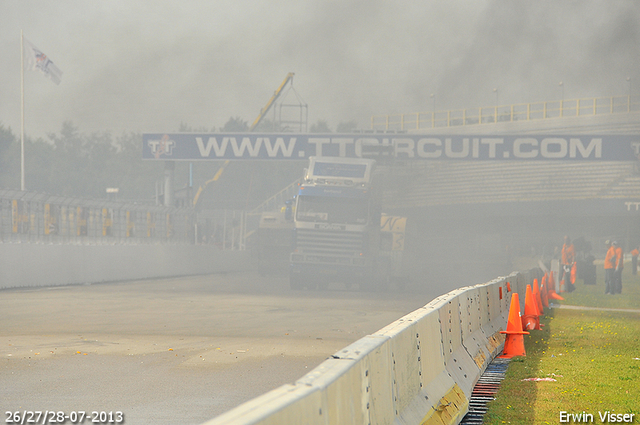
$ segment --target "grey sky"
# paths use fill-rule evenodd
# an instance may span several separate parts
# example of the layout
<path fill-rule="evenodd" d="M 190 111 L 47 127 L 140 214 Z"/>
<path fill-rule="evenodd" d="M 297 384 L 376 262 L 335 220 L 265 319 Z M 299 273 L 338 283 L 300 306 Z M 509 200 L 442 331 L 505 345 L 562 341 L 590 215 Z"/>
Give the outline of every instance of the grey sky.
<path fill-rule="evenodd" d="M 640 92 L 640 1 L 513 1 L 493 0 L 471 1 L 253 1 L 205 0 L 179 2 L 130 0 L 88 1 L 0 0 L 0 123 L 20 132 L 20 30 L 64 72 L 60 86 L 32 71 L 25 73 L 26 133 L 37 137 L 60 130 L 63 120 L 71 120 L 84 132 L 109 130 L 117 134 L 123 131 L 160 132 L 176 131 L 182 121 L 194 127 L 220 127 L 233 115 L 252 122 L 288 72 L 295 72 L 294 87 L 309 106 L 309 123 L 324 119 L 333 129 L 339 121 L 356 120 L 362 128 L 368 127 L 370 115 L 432 110 L 432 92 L 438 109 L 494 105 L 497 87 L 501 104 L 560 99 L 559 81 L 563 81 L 565 99 L 629 94 L 629 76 L 634 94 Z"/>

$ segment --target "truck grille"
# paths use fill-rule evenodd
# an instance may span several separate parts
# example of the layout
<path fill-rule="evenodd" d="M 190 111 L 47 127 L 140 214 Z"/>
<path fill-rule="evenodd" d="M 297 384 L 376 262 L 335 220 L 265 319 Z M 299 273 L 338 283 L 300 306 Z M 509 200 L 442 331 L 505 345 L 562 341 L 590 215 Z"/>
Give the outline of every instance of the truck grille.
<path fill-rule="evenodd" d="M 306 254 L 341 256 L 354 256 L 364 252 L 364 240 L 362 232 L 353 232 L 309 229 L 296 229 L 296 249 Z"/>

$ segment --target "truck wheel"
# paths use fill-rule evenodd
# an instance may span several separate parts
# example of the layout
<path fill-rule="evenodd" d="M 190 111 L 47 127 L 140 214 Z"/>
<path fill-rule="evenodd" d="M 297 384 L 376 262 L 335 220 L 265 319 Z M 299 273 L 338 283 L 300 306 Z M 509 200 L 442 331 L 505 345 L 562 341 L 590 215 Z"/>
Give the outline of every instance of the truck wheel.
<path fill-rule="evenodd" d="M 302 289 L 303 287 L 301 276 L 296 274 L 290 273 L 289 279 L 290 283 L 290 288 L 296 290 Z"/>
<path fill-rule="evenodd" d="M 379 281 L 376 277 L 372 276 L 367 276 L 359 279 L 359 287 L 360 291 L 375 292 L 379 291 Z"/>
<path fill-rule="evenodd" d="M 397 291 L 402 292 L 405 290 L 408 282 L 408 279 L 405 277 L 395 277 L 393 280 L 395 284 Z"/>
<path fill-rule="evenodd" d="M 389 292 L 390 290 L 390 283 L 388 278 L 379 278 L 376 284 L 377 290 L 380 291 L 385 292 Z"/>

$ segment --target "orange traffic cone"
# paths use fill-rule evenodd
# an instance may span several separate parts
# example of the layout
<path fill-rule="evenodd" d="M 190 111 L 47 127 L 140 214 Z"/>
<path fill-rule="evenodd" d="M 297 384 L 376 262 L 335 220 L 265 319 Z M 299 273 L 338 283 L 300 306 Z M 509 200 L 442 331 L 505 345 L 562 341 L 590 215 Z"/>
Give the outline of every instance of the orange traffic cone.
<path fill-rule="evenodd" d="M 548 295 L 549 299 L 559 300 L 563 300 L 565 299 L 555 292 L 555 281 L 553 271 L 551 271 L 550 274 L 549 282 Z"/>
<path fill-rule="evenodd" d="M 527 285 L 525 299 L 525 305 L 524 314 L 521 319 L 522 321 L 522 328 L 528 330 L 541 330 L 539 319 L 539 313 L 537 309 L 537 304 L 535 300 L 531 289 L 531 285 Z"/>
<path fill-rule="evenodd" d="M 550 289 L 549 294 L 549 298 L 551 299 L 560 300 L 564 300 L 564 298 L 558 294 L 552 289 Z"/>
<path fill-rule="evenodd" d="M 528 336 L 529 332 L 523 330 L 520 315 L 520 307 L 518 293 L 513 293 L 512 295 L 508 320 L 506 331 L 501 331 L 502 334 L 506 334 L 506 338 L 503 353 L 499 358 L 511 358 L 515 356 L 526 356 L 523 334 Z"/>
<path fill-rule="evenodd" d="M 544 277 L 543 275 L 540 291 L 542 301 L 543 305 L 545 308 L 549 308 L 548 296 L 547 285 L 547 276 L 546 273 Z"/>
<path fill-rule="evenodd" d="M 507 292 L 511 292 L 511 287 L 510 282 L 507 281 L 506 283 L 507 287 Z"/>
<path fill-rule="evenodd" d="M 534 279 L 533 287 L 533 291 L 534 300 L 538 309 L 538 315 L 540 316 L 544 316 L 544 309 L 543 305 L 540 291 L 537 279 Z"/>

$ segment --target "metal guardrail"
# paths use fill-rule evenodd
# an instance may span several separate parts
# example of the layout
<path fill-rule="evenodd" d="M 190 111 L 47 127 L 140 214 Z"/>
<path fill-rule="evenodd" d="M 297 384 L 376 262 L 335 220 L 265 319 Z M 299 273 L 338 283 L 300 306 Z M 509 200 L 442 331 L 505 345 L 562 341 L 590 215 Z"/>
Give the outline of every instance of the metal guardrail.
<path fill-rule="evenodd" d="M 246 250 L 247 239 L 259 228 L 261 216 L 263 212 L 270 212 L 279 211 L 285 206 L 285 202 L 293 198 L 297 193 L 299 184 L 302 180 L 302 176 L 251 210 L 243 214 L 243 220 L 239 230 L 241 235 L 238 243 Z M 235 232 L 232 237 L 238 237 Z"/>
<path fill-rule="evenodd" d="M 197 213 L 196 222 L 194 226 L 194 239 L 198 244 L 205 245 L 216 245 L 221 249 L 234 251 L 247 249 L 248 226 L 249 228 L 254 221 L 249 220 L 250 216 L 246 211 L 234 210 L 204 210 Z M 255 226 L 257 229 L 257 221 Z"/>
<path fill-rule="evenodd" d="M 0 242 L 71 243 L 85 244 L 156 243 L 193 243 L 193 236 L 195 215 L 193 210 L 106 200 L 93 200 L 14 190 L 0 190 Z"/>
<path fill-rule="evenodd" d="M 538 120 L 552 118 L 562 118 L 636 112 L 640 112 L 640 96 L 632 96 L 628 95 L 594 98 L 572 99 L 548 101 L 530 103 L 451 110 L 384 115 L 375 115 L 371 117 L 371 129 L 389 131 L 409 131 L 471 125 L 490 124 L 508 122 Z"/>
<path fill-rule="evenodd" d="M 258 215 L 266 211 L 278 211 L 284 206 L 286 201 L 293 198 L 297 193 L 298 187 L 302 180 L 302 176 L 260 204 L 249 212 L 250 215 Z"/>

